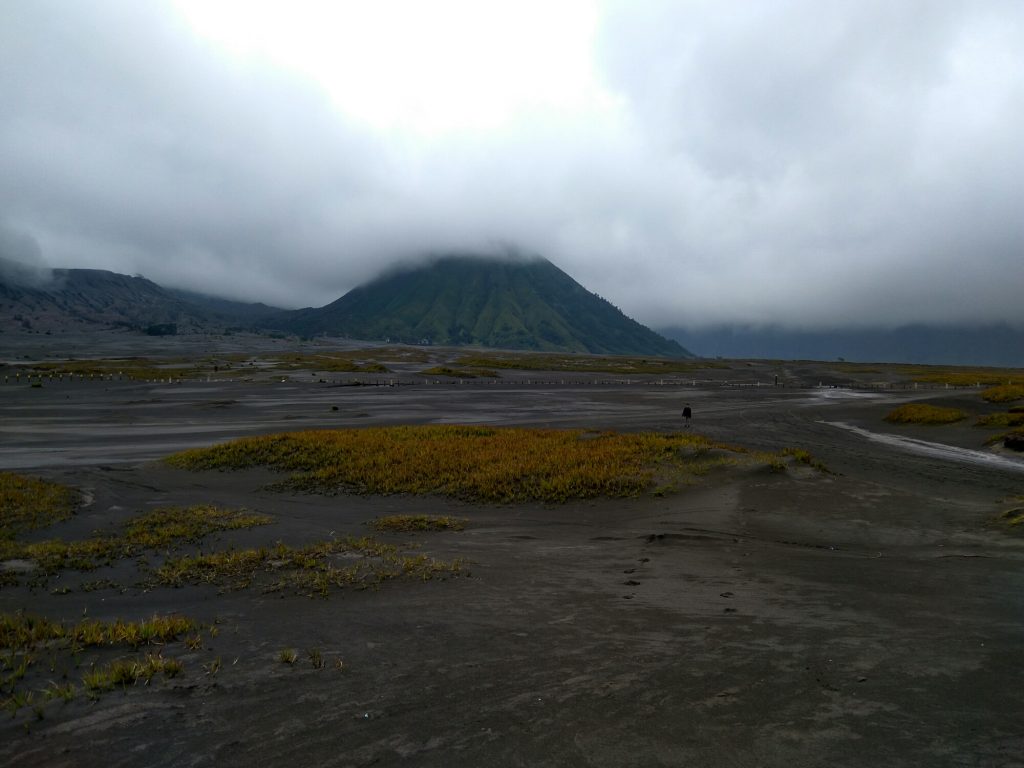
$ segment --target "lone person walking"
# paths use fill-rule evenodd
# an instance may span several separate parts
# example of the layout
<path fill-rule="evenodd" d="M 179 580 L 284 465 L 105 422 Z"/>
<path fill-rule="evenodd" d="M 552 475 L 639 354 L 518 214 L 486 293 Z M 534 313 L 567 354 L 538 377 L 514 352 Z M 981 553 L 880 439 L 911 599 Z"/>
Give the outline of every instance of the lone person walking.
<path fill-rule="evenodd" d="M 683 409 L 682 413 L 687 429 L 690 425 L 690 420 L 692 415 L 692 411 L 690 405 L 686 404 Z"/>

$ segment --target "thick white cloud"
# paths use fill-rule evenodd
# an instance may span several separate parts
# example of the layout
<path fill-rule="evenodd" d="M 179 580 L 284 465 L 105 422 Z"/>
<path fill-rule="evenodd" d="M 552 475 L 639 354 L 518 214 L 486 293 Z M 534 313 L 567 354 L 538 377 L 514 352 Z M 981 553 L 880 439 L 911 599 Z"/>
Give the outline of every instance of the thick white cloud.
<path fill-rule="evenodd" d="M 159 282 L 292 307 L 325 304 L 394 262 L 445 249 L 495 250 L 508 243 L 545 254 L 584 284 L 647 324 L 778 323 L 795 327 L 1003 321 L 1023 326 L 1024 162 L 1024 7 L 1015 2 L 802 2 L 342 3 L 197 3 L 162 4 L 110 1 L 74 4 L 41 1 L 0 4 L 0 225 L 39 246 L 45 263 L 141 273 Z"/>

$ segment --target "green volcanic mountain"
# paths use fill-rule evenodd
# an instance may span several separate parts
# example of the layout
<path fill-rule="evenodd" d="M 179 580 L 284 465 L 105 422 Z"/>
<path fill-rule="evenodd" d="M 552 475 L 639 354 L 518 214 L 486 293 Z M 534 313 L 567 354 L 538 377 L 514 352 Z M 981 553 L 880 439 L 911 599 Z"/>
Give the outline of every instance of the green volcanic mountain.
<path fill-rule="evenodd" d="M 693 356 L 675 341 L 670 341 L 628 317 L 610 303 L 590 292 L 546 259 L 497 258 L 447 255 L 421 267 L 394 272 L 353 290 L 324 308 L 292 311 L 274 319 L 275 325 L 305 336 L 324 334 L 407 343 L 428 343 L 442 345 L 478 345 L 498 348 L 683 357 Z"/>

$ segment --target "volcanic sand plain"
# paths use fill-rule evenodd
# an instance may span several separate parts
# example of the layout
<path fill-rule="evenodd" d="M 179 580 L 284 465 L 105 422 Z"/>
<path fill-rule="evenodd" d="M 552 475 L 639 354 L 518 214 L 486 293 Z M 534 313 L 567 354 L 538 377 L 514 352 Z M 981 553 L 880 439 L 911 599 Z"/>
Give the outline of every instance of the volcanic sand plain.
<path fill-rule="evenodd" d="M 1024 459 L 983 445 L 986 433 L 967 422 L 939 427 L 889 425 L 882 417 L 897 404 L 920 401 L 982 414 L 995 410 L 972 389 L 894 387 L 885 371 L 847 387 L 833 365 L 733 362 L 685 375 L 615 375 L 521 371 L 475 380 L 414 376 L 415 365 L 380 377 L 323 376 L 314 371 L 180 382 L 72 379 L 35 386 L 10 382 L 0 388 L 0 468 L 72 486 L 84 495 L 75 516 L 24 537 L 80 539 L 158 507 L 210 504 L 269 515 L 271 525 L 211 535 L 198 546 L 203 551 L 284 542 L 294 545 L 367 534 L 405 550 L 465 566 L 444 578 L 391 579 L 372 588 L 335 588 L 325 598 L 283 589 L 154 586 L 131 559 L 85 573 L 67 570 L 0 588 L 0 612 L 28 612 L 66 623 L 179 614 L 202 623 L 201 644 L 169 643 L 159 651 L 185 665 L 177 677 L 0 713 L 0 764 L 15 766 L 415 765 L 420 766 L 1024 766 L 1024 537 L 1000 519 L 1005 510 L 1024 504 Z M 787 459 L 782 470 L 756 463 L 716 469 L 668 491 L 562 503 L 484 504 L 433 496 L 321 494 L 274 490 L 275 473 L 265 469 L 193 472 L 159 461 L 171 452 L 249 435 L 298 430 L 437 423 L 660 432 L 682 432 L 681 407 L 693 406 L 692 431 L 755 451 L 805 448 L 828 472 Z M 466 521 L 464 530 L 375 533 L 367 522 L 395 514 L 451 515 Z M 30 679 L 47 684 L 45 653 L 39 653 Z M 103 657 L 140 655 L 124 648 Z"/>

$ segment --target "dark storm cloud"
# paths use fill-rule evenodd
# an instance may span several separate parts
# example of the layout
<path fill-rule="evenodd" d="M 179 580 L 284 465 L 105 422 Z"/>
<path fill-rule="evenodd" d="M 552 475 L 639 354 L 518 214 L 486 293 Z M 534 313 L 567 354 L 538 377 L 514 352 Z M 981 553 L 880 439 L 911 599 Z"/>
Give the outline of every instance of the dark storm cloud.
<path fill-rule="evenodd" d="M 584 284 L 648 324 L 779 323 L 796 326 L 881 325 L 907 322 L 1024 321 L 1021 302 L 1024 99 L 1024 8 L 1013 2 L 608 3 L 598 6 L 595 74 L 608 96 L 607 108 L 575 114 L 538 111 L 486 132 L 425 136 L 378 130 L 344 115 L 316 83 L 258 58 L 229 57 L 191 30 L 171 6 L 126 2 L 65 3 L 0 3 L 0 221 L 38 244 L 48 265 L 98 267 L 143 274 L 158 282 L 290 306 L 324 304 L 396 261 L 446 249 L 500 250 L 507 243 L 545 254 Z"/>

